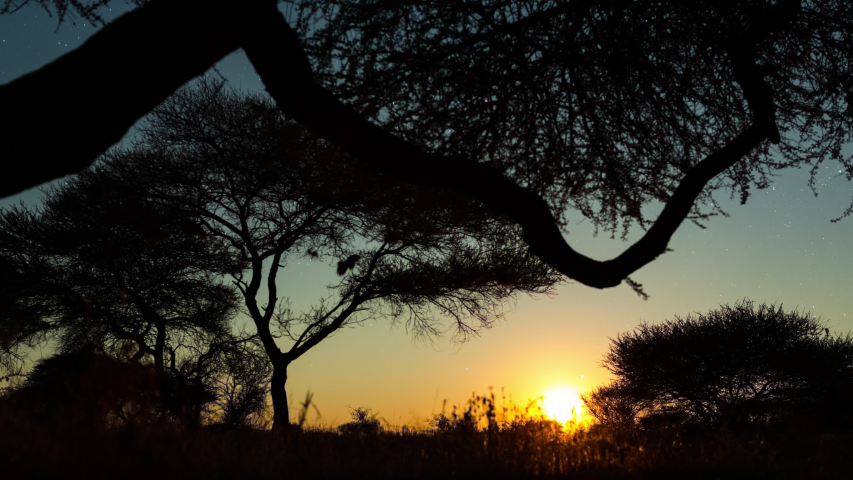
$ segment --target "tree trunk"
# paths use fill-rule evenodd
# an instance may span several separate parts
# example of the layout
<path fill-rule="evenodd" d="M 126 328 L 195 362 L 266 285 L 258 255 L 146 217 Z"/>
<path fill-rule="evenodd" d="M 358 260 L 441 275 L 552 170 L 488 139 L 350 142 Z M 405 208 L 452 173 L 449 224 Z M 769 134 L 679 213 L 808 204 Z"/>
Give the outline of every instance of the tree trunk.
<path fill-rule="evenodd" d="M 282 433 L 288 430 L 290 426 L 289 415 L 289 409 L 285 387 L 287 379 L 287 369 L 289 365 L 288 361 L 277 360 L 273 362 L 273 372 L 271 380 L 271 393 L 273 409 L 273 421 L 272 430 L 278 433 Z"/>

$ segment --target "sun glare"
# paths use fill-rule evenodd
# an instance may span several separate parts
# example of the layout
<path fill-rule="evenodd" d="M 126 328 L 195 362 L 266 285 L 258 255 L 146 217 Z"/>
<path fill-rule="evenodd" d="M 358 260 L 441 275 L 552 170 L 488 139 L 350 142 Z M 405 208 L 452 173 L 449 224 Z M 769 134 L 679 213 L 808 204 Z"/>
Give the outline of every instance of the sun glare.
<path fill-rule="evenodd" d="M 578 392 L 572 388 L 567 386 L 556 386 L 547 390 L 544 395 L 543 402 L 544 412 L 546 416 L 555 420 L 560 423 L 564 423 L 573 419 L 579 422 L 582 420 L 582 402 L 579 398 Z"/>

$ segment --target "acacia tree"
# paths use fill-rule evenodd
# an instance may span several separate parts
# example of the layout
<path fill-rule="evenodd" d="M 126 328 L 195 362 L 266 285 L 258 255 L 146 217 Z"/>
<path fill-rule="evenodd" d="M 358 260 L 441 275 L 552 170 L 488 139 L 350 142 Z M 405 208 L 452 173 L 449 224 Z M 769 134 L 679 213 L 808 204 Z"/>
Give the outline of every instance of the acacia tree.
<path fill-rule="evenodd" d="M 503 304 L 519 293 L 548 293 L 560 276 L 529 254 L 513 225 L 476 202 L 451 193 L 413 187 L 393 181 L 352 160 L 332 145 L 311 135 L 261 96 L 243 97 L 226 89 L 223 84 L 204 79 L 197 87 L 182 89 L 148 116 L 135 147 L 105 155 L 102 169 L 117 183 L 144 185 L 147 198 L 188 221 L 199 222 L 207 236 L 219 239 L 245 268 L 231 273 L 272 368 L 270 389 L 274 413 L 272 426 L 278 430 L 290 422 L 285 387 L 289 365 L 319 343 L 344 328 L 382 315 L 404 323 L 415 335 L 436 336 L 446 332 L 442 318 L 451 317 L 453 332 L 464 338 L 493 323 L 501 314 Z M 276 278 L 288 262 L 298 258 L 317 261 L 331 260 L 341 280 L 331 287 L 333 295 L 305 311 L 293 312 L 280 294 Z"/>
<path fill-rule="evenodd" d="M 41 162 L 9 161 L 0 194 L 8 194 L 89 165 L 139 119 L 179 87 L 237 48 L 243 48 L 278 106 L 318 134 L 377 169 L 413 184 L 449 188 L 469 195 L 520 224 L 532 252 L 570 278 L 597 288 L 613 287 L 664 252 L 673 233 L 685 218 L 700 221 L 715 211 L 711 191 L 724 188 L 746 200 L 750 188 L 767 186 L 769 174 L 782 167 L 809 166 L 814 174 L 825 159 L 840 160 L 848 178 L 853 178 L 853 164 L 839 152 L 849 141 L 853 7 L 843 0 L 658 2 L 625 0 L 430 2 L 303 0 L 291 26 L 277 9 L 275 0 L 238 1 L 151 0 L 102 29 L 81 47 L 41 69 L 0 88 L 5 113 L 0 125 L 7 159 L 35 158 L 52 159 Z M 638 223 L 649 231 L 613 260 L 595 261 L 572 249 L 562 237 L 562 213 L 571 206 L 610 231 Z M 39 0 L 39 4 L 63 12 L 69 5 L 93 19 L 85 3 Z M 76 99 L 83 97 L 98 114 L 83 122 L 76 118 Z M 643 216 L 641 207 L 656 200 L 666 205 L 654 223 Z M 33 97 L 50 106 L 51 116 L 31 107 Z M 72 153 L 54 150 L 65 144 L 79 145 Z M 13 10 L 20 2 L 6 0 L 4 11 Z M 144 34 L 155 28 L 157 39 Z"/>
<path fill-rule="evenodd" d="M 238 311 L 237 292 L 221 280 L 221 273 L 241 269 L 218 239 L 208 238 L 199 226 L 163 210 L 139 196 L 133 186 L 116 187 L 97 167 L 45 192 L 43 204 L 35 208 L 16 207 L 0 212 L 0 246 L 4 283 L 0 320 L 3 342 L 0 356 L 8 373 L 18 373 L 31 350 L 54 340 L 60 354 L 86 360 L 88 354 L 113 355 L 138 364 L 150 358 L 159 406 L 194 427 L 200 421 L 203 406 L 212 400 L 210 379 L 227 371 L 227 360 L 234 356 L 250 358 L 256 338 L 235 331 L 231 322 Z"/>
<path fill-rule="evenodd" d="M 634 331 L 619 335 L 604 356 L 603 366 L 616 376 L 618 386 L 627 387 L 623 392 L 646 391 L 654 401 L 648 406 L 684 414 L 694 421 L 717 425 L 725 423 L 734 428 L 798 413 L 816 413 L 837 423 L 850 417 L 847 407 L 853 391 L 853 338 L 850 334 L 832 336 L 823 322 L 806 312 L 784 312 L 781 306 L 755 305 L 748 299 L 731 306 L 726 305 L 709 313 L 670 320 L 660 324 L 642 324 Z M 646 408 L 645 414 L 653 413 L 653 408 Z"/>

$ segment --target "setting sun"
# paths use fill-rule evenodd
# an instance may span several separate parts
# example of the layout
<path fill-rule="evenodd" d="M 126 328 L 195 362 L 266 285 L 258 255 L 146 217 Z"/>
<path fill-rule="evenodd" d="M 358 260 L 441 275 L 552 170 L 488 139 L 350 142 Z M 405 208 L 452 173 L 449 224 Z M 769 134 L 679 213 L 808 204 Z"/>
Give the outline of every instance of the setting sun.
<path fill-rule="evenodd" d="M 578 421 L 581 421 L 582 413 L 582 402 L 579 397 L 579 393 L 574 389 L 567 386 L 558 386 L 550 388 L 546 391 L 543 397 L 543 404 L 545 415 L 561 423 L 564 423 L 574 418 Z"/>

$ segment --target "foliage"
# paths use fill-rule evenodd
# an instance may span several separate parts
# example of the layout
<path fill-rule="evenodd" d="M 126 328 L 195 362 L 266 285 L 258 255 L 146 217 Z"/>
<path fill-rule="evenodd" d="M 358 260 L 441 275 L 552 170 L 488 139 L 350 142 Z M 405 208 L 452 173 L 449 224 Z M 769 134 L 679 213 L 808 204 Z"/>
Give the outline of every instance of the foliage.
<path fill-rule="evenodd" d="M 239 95 L 210 79 L 183 90 L 156 109 L 140 129 L 140 135 L 132 148 L 112 150 L 97 166 L 46 192 L 42 208 L 13 208 L 0 214 L 0 265 L 5 269 L 0 359 L 11 375 L 21 373 L 28 352 L 55 339 L 64 353 L 92 344 L 105 351 L 128 347 L 135 363 L 152 356 L 160 404 L 195 428 L 209 415 L 234 428 L 262 422 L 267 393 L 271 393 L 275 425 L 286 424 L 289 418 L 284 388 L 289 364 L 338 330 L 383 315 L 404 323 L 416 334 L 431 339 L 450 329 L 464 339 L 493 324 L 517 293 L 548 293 L 560 276 L 529 254 L 511 224 L 474 201 L 451 193 L 414 188 L 377 174 L 291 121 L 263 97 Z M 337 262 L 340 281 L 330 287 L 334 295 L 303 312 L 291 312 L 287 300 L 278 298 L 276 277 L 288 260 L 296 258 Z M 240 302 L 254 324 L 255 333 L 238 332 L 234 325 Z M 450 327 L 442 328 L 446 316 L 452 319 Z"/>
<path fill-rule="evenodd" d="M 72 350 L 81 345 L 100 342 L 115 349 L 129 340 L 137 342 L 140 355 L 149 354 L 164 362 L 165 346 L 156 347 L 162 324 L 186 335 L 197 336 L 219 332 L 235 312 L 233 290 L 212 276 L 211 271 L 231 269 L 230 259 L 223 256 L 221 246 L 186 232 L 183 225 L 166 223 L 166 212 L 158 211 L 127 192 L 113 188 L 95 171 L 90 171 L 46 192 L 42 206 L 30 209 L 16 208 L 4 211 L 0 217 L 3 229 L 0 251 L 5 269 L 16 282 L 9 284 L 5 294 L 10 297 L 4 307 L 30 313 L 30 317 L 4 317 L 2 321 L 19 323 L 14 343 L 26 342 L 28 337 L 40 338 L 38 333 L 59 335 L 63 346 Z M 173 337 L 174 349 L 180 340 Z"/>
<path fill-rule="evenodd" d="M 82 350 L 49 356 L 38 361 L 23 383 L 3 393 L 2 402 L 6 405 L 17 405 L 31 415 L 38 421 L 54 428 L 67 429 L 64 433 L 86 435 L 106 428 L 109 424 L 129 426 L 154 420 L 159 416 L 154 394 L 158 387 L 152 367 L 131 361 L 127 356 L 119 357 Z"/>
<path fill-rule="evenodd" d="M 607 2 L 498 1 L 488 0 L 467 3 L 329 0 L 298 1 L 307 49 L 324 84 L 364 115 L 427 150 L 485 161 L 548 200 L 557 218 L 567 209 L 577 210 L 608 232 L 633 224 L 649 225 L 641 210 L 643 204 L 670 199 L 685 173 L 702 159 L 724 147 L 757 117 L 746 75 L 754 75 L 773 92 L 774 121 L 783 135 L 772 150 L 764 142 L 710 183 L 691 213 L 695 219 L 708 218 L 698 207 L 703 203 L 720 212 L 708 193 L 722 187 L 746 199 L 751 188 L 766 188 L 772 169 L 819 164 L 827 159 L 843 161 L 850 177 L 851 165 L 840 153 L 840 146 L 850 141 L 851 117 L 847 104 L 850 88 L 849 39 L 853 8 L 840 1 L 693 2 L 689 4 L 627 1 Z"/>
<path fill-rule="evenodd" d="M 464 192 L 520 225 L 533 253 L 567 276 L 597 288 L 612 287 L 666 251 L 669 240 L 685 217 L 698 222 L 721 212 L 710 194 L 719 189 L 746 200 L 751 189 L 767 187 L 770 176 L 783 167 L 809 167 L 814 175 L 823 161 L 837 161 L 848 178 L 853 178 L 853 166 L 840 150 L 850 142 L 851 40 L 853 8 L 843 0 L 654 2 L 619 0 L 610 2 L 537 0 L 457 2 L 314 0 L 287 1 L 290 24 L 272 2 L 177 2 L 152 0 L 103 29 L 73 54 L 75 61 L 60 61 L 2 87 L 0 94 L 9 112 L 1 129 L 14 139 L 7 144 L 12 158 L 44 157 L 46 165 L 15 162 L 0 192 L 9 193 L 92 163 L 139 118 L 227 53 L 243 48 L 277 105 L 299 122 L 376 169 L 409 183 Z M 562 236 L 565 209 L 574 208 L 612 235 L 636 225 L 649 229 L 642 239 L 613 260 L 596 261 L 573 250 Z M 98 101 L 91 123 L 76 126 L 68 96 Z M 59 156 L 52 149 L 86 136 L 85 147 Z M 115 44 L 126 44 L 128 61 L 118 65 L 109 61 Z M 654 224 L 643 212 L 643 207 L 658 202 L 667 204 Z M 59 9 L 87 4 L 59 0 L 39 3 Z M 53 114 L 47 116 L 27 103 L 38 96 Z M 143 34 L 152 28 L 164 33 L 155 40 Z M 52 122 L 68 128 L 28 128 Z M 39 141 L 47 130 L 57 142 Z M 642 294 L 641 285 L 629 279 L 628 284 Z"/>
<path fill-rule="evenodd" d="M 642 413 L 647 414 L 654 410 L 655 399 L 651 392 L 627 385 L 617 380 L 611 384 L 597 387 L 581 396 L 586 412 L 593 417 L 601 424 L 607 427 L 618 428 L 629 428 L 634 426 L 638 416 Z"/>
<path fill-rule="evenodd" d="M 232 277 L 271 366 L 271 391 L 275 426 L 290 418 L 284 391 L 288 365 L 323 340 L 343 329 L 382 316 L 403 322 L 416 335 L 432 339 L 450 330 L 462 340 L 493 324 L 502 314 L 502 305 L 520 293 L 549 293 L 560 276 L 528 254 L 513 224 L 474 201 L 452 193 L 411 187 L 382 175 L 348 157 L 332 145 L 311 135 L 261 96 L 236 94 L 220 82 L 206 79 L 177 93 L 148 116 L 133 147 L 114 151 L 105 156 L 99 170 L 112 182 L 129 186 L 138 185 L 146 199 L 186 223 L 197 224 L 202 232 L 218 242 L 239 266 L 227 272 Z M 341 280 L 329 286 L 331 295 L 299 313 L 292 310 L 287 299 L 280 298 L 276 279 L 288 260 L 332 261 Z M 450 326 L 444 328 L 445 318 L 451 318 Z"/>
<path fill-rule="evenodd" d="M 85 351 L 124 355 L 134 365 L 149 361 L 157 378 L 157 388 L 149 391 L 162 407 L 191 426 L 198 424 L 213 396 L 211 381 L 220 375 L 233 376 L 235 368 L 259 347 L 254 337 L 234 330 L 232 323 L 238 308 L 236 290 L 222 280 L 220 274 L 239 268 L 218 239 L 208 237 L 198 224 L 187 220 L 180 212 L 163 210 L 145 198 L 137 185 L 117 185 L 101 170 L 93 168 L 45 192 L 42 205 L 35 208 L 14 207 L 0 213 L 0 264 L 4 273 L 0 320 L 3 341 L 0 358 L 7 373 L 20 373 L 27 363 L 27 356 L 37 348 L 50 344 L 62 355 Z M 264 384 L 264 369 L 260 368 L 252 380 Z"/>
<path fill-rule="evenodd" d="M 601 392 L 626 392 L 628 398 L 620 401 L 636 406 L 631 411 L 644 410 L 646 414 L 655 413 L 651 406 L 682 413 L 692 420 L 712 425 L 727 424 L 733 428 L 795 415 L 817 413 L 840 428 L 849 423 L 850 413 L 845 406 L 853 393 L 853 338 L 849 334 L 832 336 L 822 321 L 806 312 L 784 312 L 782 306 L 754 305 L 749 299 L 703 314 L 670 320 L 660 324 L 641 324 L 635 331 L 618 335 L 604 357 L 603 366 L 617 377 L 617 383 L 589 396 L 593 407 L 600 405 Z M 632 403 L 631 389 L 644 392 L 655 401 L 650 405 Z"/>
<path fill-rule="evenodd" d="M 226 357 L 224 373 L 212 377 L 210 383 L 214 398 L 211 415 L 216 422 L 230 429 L 247 428 L 257 428 L 262 429 L 268 427 L 271 419 L 269 418 L 270 408 L 269 402 L 271 367 L 264 354 L 260 349 L 252 348 Z"/>

